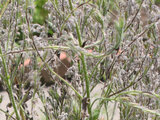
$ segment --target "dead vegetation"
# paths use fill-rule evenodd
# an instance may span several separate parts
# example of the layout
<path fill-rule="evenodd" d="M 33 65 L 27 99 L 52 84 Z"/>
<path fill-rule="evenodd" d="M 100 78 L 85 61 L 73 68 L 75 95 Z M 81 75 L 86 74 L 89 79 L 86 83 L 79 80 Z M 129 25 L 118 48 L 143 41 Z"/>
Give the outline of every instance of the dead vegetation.
<path fill-rule="evenodd" d="M 121 120 L 147 120 L 151 119 L 156 120 L 160 119 L 159 105 L 160 97 L 160 54 L 159 50 L 160 44 L 160 30 L 159 17 L 160 10 L 157 1 L 151 0 L 62 0 L 25 0 L 11 1 L 0 0 L 0 51 L 0 78 L 0 87 L 7 91 L 14 111 L 12 114 L 0 109 L 9 119 L 26 120 L 30 120 L 34 118 L 31 111 L 26 111 L 25 103 L 32 98 L 33 102 L 36 94 L 42 102 L 44 108 L 43 112 L 46 120 L 82 120 L 86 119 L 95 120 L 103 118 L 102 112 L 106 114 L 106 120 L 114 119 L 107 112 L 109 103 L 114 102 L 118 104 L 119 113 Z M 95 101 L 91 101 L 92 90 L 99 84 L 103 84 L 102 94 Z M 48 97 L 43 93 L 44 85 L 46 85 L 50 88 Z M 102 106 L 105 109 L 102 111 Z"/>

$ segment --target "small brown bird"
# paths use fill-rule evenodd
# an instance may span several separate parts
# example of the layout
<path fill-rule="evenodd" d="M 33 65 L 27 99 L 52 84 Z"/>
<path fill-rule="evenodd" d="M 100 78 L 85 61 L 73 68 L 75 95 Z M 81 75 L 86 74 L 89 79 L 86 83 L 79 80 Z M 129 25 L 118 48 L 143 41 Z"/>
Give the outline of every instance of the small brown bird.
<path fill-rule="evenodd" d="M 62 51 L 60 54 L 60 58 L 59 56 L 60 60 L 60 64 L 56 70 L 54 71 L 57 73 L 62 77 L 64 78 L 65 74 L 70 66 L 71 66 L 71 60 L 69 56 L 68 56 L 66 52 Z"/>
<path fill-rule="evenodd" d="M 54 61 L 53 65 L 54 64 L 56 64 L 57 67 L 53 68 L 53 72 L 54 71 L 63 78 L 65 77 L 65 74 L 70 66 L 71 66 L 71 60 L 67 53 L 63 51 L 61 51 L 59 56 L 58 58 L 59 60 Z M 48 71 L 50 70 L 48 70 L 44 67 L 41 72 L 42 80 L 41 78 L 42 83 L 50 84 L 53 83 L 53 79 L 57 79 L 57 77 L 53 78 L 52 79 L 52 75 L 50 74 L 53 74 Z"/>

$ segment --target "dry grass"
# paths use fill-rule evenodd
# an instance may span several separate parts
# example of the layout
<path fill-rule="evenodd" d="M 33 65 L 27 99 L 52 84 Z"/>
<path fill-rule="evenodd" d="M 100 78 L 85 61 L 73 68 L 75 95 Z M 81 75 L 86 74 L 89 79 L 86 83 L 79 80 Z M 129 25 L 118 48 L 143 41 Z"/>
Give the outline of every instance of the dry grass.
<path fill-rule="evenodd" d="M 7 91 L 14 110 L 8 117 L 12 119 L 23 120 L 32 119 L 32 111 L 26 112 L 25 104 L 29 99 L 33 100 L 37 94 L 44 107 L 43 112 L 46 120 L 60 119 L 63 120 L 77 120 L 84 119 L 97 120 L 102 113 L 101 109 L 104 108 L 104 113 L 107 117 L 104 119 L 113 120 L 114 115 L 111 118 L 108 112 L 109 102 L 118 103 L 118 107 L 121 120 L 147 120 L 151 119 L 156 120 L 160 119 L 159 105 L 160 93 L 160 54 L 159 49 L 160 45 L 159 32 L 160 32 L 159 15 L 160 10 L 157 3 L 153 0 L 83 0 L 34 0 L 26 0 L 10 1 L 0 0 L 0 57 L 1 55 L 0 64 L 0 87 Z M 103 86 L 102 93 L 92 102 L 92 91 L 100 82 Z M 48 98 L 43 92 L 43 84 L 49 85 Z M 64 62 L 61 57 L 61 53 L 67 53 L 69 63 Z M 26 66 L 26 59 L 32 61 Z"/>

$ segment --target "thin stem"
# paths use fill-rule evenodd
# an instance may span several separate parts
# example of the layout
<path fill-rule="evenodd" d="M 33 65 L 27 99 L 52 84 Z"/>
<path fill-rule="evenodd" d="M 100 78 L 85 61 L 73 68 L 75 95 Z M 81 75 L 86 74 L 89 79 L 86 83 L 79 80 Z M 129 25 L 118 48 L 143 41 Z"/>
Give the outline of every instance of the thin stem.
<path fill-rule="evenodd" d="M 54 45 L 52 46 L 40 47 L 38 48 L 37 46 L 37 50 L 40 51 L 46 50 L 48 49 L 61 50 L 59 49 L 64 50 L 69 50 L 70 48 L 66 46 L 58 46 Z M 28 49 L 18 50 L 8 52 L 5 54 L 3 55 L 13 54 L 26 52 L 33 51 L 35 51 L 35 49 L 31 48 L 26 48 Z"/>
<path fill-rule="evenodd" d="M 61 33 L 66 24 L 68 20 L 75 11 L 82 6 L 89 3 L 91 0 L 86 1 L 88 2 L 83 2 L 83 3 L 79 5 L 71 11 L 72 12 L 67 15 L 69 16 L 66 16 L 66 20 L 65 18 L 64 22 L 61 27 L 60 32 Z"/>
<path fill-rule="evenodd" d="M 11 102 L 12 102 L 13 107 L 16 114 L 16 119 L 19 120 L 20 120 L 20 118 L 19 114 L 17 110 L 17 108 L 13 94 L 12 86 L 9 73 L 8 72 L 6 61 L 4 56 L 2 56 L 2 49 L 0 45 L 0 53 L 2 61 L 3 67 L 4 67 L 5 77 L 6 77 L 5 82 L 7 85 L 8 90 Z"/>
<path fill-rule="evenodd" d="M 51 67 L 49 67 L 49 66 L 46 62 L 46 66 L 51 73 L 55 75 L 68 86 L 77 94 L 80 99 L 82 99 L 82 95 L 81 97 L 80 93 L 77 93 L 79 92 L 75 90 L 75 88 L 64 79 L 51 69 Z"/>
<path fill-rule="evenodd" d="M 0 13 L 0 20 L 3 15 L 10 1 L 11 0 L 7 0 L 1 12 Z"/>
<path fill-rule="evenodd" d="M 131 26 L 139 12 L 141 8 L 144 1 L 145 0 L 142 0 L 140 4 L 139 8 L 135 14 L 131 21 L 127 26 L 124 31 L 125 33 L 127 29 Z"/>
<path fill-rule="evenodd" d="M 90 99 L 90 83 L 88 75 L 87 70 L 85 59 L 85 58 L 84 54 L 81 54 L 81 59 L 84 73 L 85 81 L 86 86 L 87 98 Z M 88 110 L 89 115 L 90 113 L 90 120 L 92 117 L 91 112 L 90 101 L 89 99 Z"/>
<path fill-rule="evenodd" d="M 90 103 L 90 84 L 89 77 L 87 71 L 87 67 L 86 63 L 85 56 L 82 52 L 81 54 L 81 58 L 80 56 L 83 68 L 84 75 L 85 79 L 85 83 L 86 87 L 87 97 L 89 100 L 88 107 L 87 105 L 88 109 L 88 112 L 90 116 L 90 119 L 92 119 L 92 115 Z M 82 47 L 82 39 L 80 29 L 77 22 L 75 22 L 76 26 L 76 30 L 78 38 L 79 46 Z"/>

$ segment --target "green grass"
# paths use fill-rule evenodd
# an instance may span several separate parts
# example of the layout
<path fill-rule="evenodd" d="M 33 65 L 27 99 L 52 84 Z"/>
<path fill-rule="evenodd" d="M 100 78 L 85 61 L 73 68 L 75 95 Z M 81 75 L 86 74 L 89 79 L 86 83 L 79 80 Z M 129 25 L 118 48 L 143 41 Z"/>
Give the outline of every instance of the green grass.
<path fill-rule="evenodd" d="M 159 90 L 157 85 L 159 70 L 159 46 L 158 30 L 156 25 L 158 21 L 148 22 L 146 27 L 140 23 L 144 21 L 139 18 L 144 3 L 150 8 L 147 12 L 148 18 L 154 18 L 155 16 L 149 13 L 156 11 L 150 6 L 158 1 L 151 1 L 146 4 L 143 0 L 139 1 L 135 0 L 129 7 L 123 0 L 82 0 L 74 2 L 71 0 L 66 1 L 64 0 L 58 1 L 58 0 L 26 1 L 18 0 L 18 2 L 9 0 L 0 5 L 0 30 L 4 30 L 0 34 L 1 41 L 0 52 L 0 68 L 2 72 L 0 75 L 3 86 L 9 95 L 9 99 L 12 104 L 14 111 L 8 113 L 1 109 L 2 112 L 12 118 L 26 120 L 28 116 L 33 114 L 26 115 L 27 111 L 24 105 L 29 97 L 29 94 L 32 90 L 33 94 L 30 99 L 34 100 L 37 94 L 43 105 L 43 107 L 41 119 L 51 120 L 54 119 L 58 120 L 66 114 L 68 120 L 75 120 L 79 119 L 96 120 L 104 115 L 109 120 L 114 120 L 115 110 L 119 110 L 120 119 L 125 120 L 133 120 L 137 119 L 141 120 L 150 118 L 157 120 L 160 118 L 160 114 L 158 110 L 160 108 L 159 101 L 160 97 Z M 65 78 L 57 74 L 54 68 L 58 59 L 57 54 L 61 51 L 66 51 L 72 60 L 71 75 Z M 34 84 L 24 92 L 24 85 L 27 81 L 24 76 L 30 76 L 30 73 L 25 73 L 26 66 L 20 72 L 19 66 L 23 64 L 26 58 L 30 58 L 33 62 L 30 68 L 33 73 L 32 80 Z M 48 88 L 49 97 L 43 93 L 43 88 L 40 84 L 41 74 L 42 69 L 46 69 L 51 77 L 54 84 Z M 92 98 L 93 91 L 100 83 L 104 87 Z M 111 102 L 116 103 L 118 107 L 113 106 L 112 115 L 108 110 Z M 15 78 L 19 79 L 17 90 L 14 82 Z M 88 50 L 94 51 L 89 54 Z M 1 98 L 0 103 L 4 100 Z M 13 8 L 9 9 L 10 5 Z M 26 9 L 19 9 L 23 7 Z M 41 14 L 43 10 L 44 14 Z"/>

